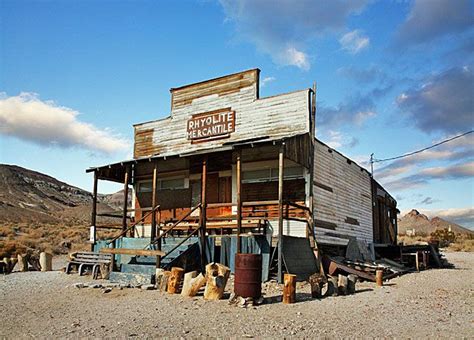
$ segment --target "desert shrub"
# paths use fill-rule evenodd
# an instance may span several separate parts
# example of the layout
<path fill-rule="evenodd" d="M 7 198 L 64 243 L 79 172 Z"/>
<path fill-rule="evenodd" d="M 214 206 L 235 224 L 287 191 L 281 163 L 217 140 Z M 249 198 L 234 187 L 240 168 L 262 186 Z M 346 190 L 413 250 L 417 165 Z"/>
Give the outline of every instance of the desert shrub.
<path fill-rule="evenodd" d="M 438 229 L 431 233 L 431 239 L 434 241 L 438 241 L 441 248 L 442 247 L 446 247 L 450 244 L 454 242 L 456 239 L 456 234 L 448 229 L 449 228 L 445 228 L 443 229 Z"/>

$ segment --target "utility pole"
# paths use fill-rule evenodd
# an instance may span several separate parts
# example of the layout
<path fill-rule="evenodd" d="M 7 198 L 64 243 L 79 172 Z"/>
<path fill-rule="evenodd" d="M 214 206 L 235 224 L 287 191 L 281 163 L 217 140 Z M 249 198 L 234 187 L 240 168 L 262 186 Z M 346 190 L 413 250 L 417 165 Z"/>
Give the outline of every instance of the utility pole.
<path fill-rule="evenodd" d="M 371 172 L 372 178 L 373 176 L 373 170 L 374 156 L 373 158 L 374 153 L 373 152 L 370 156 L 370 160 Z"/>

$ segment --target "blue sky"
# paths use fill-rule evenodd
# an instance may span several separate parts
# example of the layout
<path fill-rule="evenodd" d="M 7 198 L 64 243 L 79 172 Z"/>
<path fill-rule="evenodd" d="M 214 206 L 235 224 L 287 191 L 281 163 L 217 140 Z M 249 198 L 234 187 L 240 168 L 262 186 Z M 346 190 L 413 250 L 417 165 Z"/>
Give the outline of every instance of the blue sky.
<path fill-rule="evenodd" d="M 261 95 L 266 96 L 309 87 L 316 81 L 318 89 L 318 137 L 365 166 L 372 152 L 377 159 L 392 157 L 424 147 L 474 128 L 473 80 L 474 54 L 474 2 L 458 0 L 392 1 L 247 0 L 225 1 L 17 1 L 0 0 L 0 162 L 18 165 L 46 173 L 87 190 L 91 190 L 92 178 L 84 172 L 85 168 L 130 158 L 132 154 L 133 136 L 132 124 L 169 116 L 170 104 L 169 88 L 256 67 L 261 68 Z M 402 213 L 414 207 L 432 216 L 437 215 L 474 227 L 474 133 L 453 142 L 403 160 L 376 164 L 374 176 L 397 197 Z M 120 189 L 116 185 L 100 183 L 102 193 Z"/>

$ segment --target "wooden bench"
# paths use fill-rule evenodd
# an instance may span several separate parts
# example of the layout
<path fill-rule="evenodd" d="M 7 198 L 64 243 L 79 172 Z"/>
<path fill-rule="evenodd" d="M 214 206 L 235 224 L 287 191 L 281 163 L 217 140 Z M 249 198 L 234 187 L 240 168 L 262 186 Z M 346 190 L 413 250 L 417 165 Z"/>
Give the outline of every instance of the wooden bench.
<path fill-rule="evenodd" d="M 107 254 L 91 252 L 78 252 L 70 254 L 70 260 L 67 265 L 66 270 L 66 274 L 69 274 L 73 267 L 76 267 L 78 272 L 81 277 L 84 272 L 85 268 L 90 267 L 92 268 L 92 275 L 93 279 L 97 279 L 98 274 L 101 270 L 100 266 L 107 266 L 110 272 L 112 270 L 113 254 Z"/>

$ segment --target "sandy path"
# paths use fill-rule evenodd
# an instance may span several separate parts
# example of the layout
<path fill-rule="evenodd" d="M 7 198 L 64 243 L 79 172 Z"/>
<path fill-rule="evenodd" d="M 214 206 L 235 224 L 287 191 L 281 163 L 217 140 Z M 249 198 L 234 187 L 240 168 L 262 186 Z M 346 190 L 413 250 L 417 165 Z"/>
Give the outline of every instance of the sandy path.
<path fill-rule="evenodd" d="M 224 337 L 350 337 L 459 337 L 474 338 L 474 253 L 447 253 L 448 260 L 456 265 L 456 269 L 430 270 L 393 279 L 388 285 L 378 289 L 371 283 L 358 284 L 358 294 L 350 296 L 329 298 L 321 300 L 308 300 L 308 285 L 300 289 L 298 298 L 307 300 L 291 305 L 276 303 L 246 309 L 228 305 L 227 301 L 207 302 L 200 297 L 189 299 L 180 296 L 136 289 L 115 290 L 104 295 L 100 289 L 78 289 L 71 286 L 77 282 L 90 282 L 89 278 L 55 272 L 43 273 L 39 272 L 17 273 L 0 277 L 0 337 L 13 338 L 23 337 L 62 338 L 95 337 L 131 337 L 148 338 L 160 336 L 179 337 L 197 337 L 201 336 Z"/>

